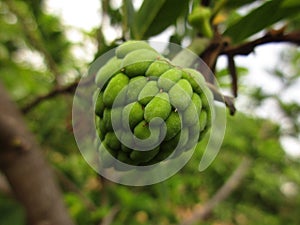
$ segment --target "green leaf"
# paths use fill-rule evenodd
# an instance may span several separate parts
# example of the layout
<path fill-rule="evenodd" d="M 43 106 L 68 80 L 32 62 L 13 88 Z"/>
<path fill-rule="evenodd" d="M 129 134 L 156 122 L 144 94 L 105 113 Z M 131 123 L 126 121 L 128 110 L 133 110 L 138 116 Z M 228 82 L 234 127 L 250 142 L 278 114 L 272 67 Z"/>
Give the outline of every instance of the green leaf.
<path fill-rule="evenodd" d="M 159 0 L 155 1 L 151 0 L 144 0 L 142 5 L 140 9 L 137 13 L 134 20 L 133 29 L 133 37 L 136 39 L 144 39 L 158 34 L 165 30 L 168 27 L 176 22 L 176 19 L 186 11 L 188 10 L 189 1 L 175 0 Z"/>
<path fill-rule="evenodd" d="M 132 27 L 132 26 L 134 19 L 135 11 L 134 9 L 132 0 L 124 0 L 123 4 L 124 16 L 126 22 L 125 23 L 128 27 Z"/>
<path fill-rule="evenodd" d="M 224 35 L 227 35 L 231 37 L 233 42 L 237 43 L 242 41 L 254 34 L 266 28 L 283 19 L 293 16 L 299 12 L 300 8 L 300 1 L 290 0 L 285 1 L 279 0 L 271 0 L 273 1 L 268 1 L 262 5 L 252 11 L 231 26 L 225 31 Z"/>
<path fill-rule="evenodd" d="M 228 8 L 238 8 L 243 6 L 254 2 L 258 2 L 259 1 L 247 0 L 227 0 L 225 7 Z"/>

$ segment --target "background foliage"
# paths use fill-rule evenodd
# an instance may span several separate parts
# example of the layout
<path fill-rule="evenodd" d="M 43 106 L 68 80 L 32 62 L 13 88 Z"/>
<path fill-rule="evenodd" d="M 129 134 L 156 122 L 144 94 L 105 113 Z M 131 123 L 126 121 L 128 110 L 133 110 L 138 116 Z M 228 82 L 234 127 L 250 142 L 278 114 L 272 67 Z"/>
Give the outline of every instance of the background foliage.
<path fill-rule="evenodd" d="M 23 112 L 29 127 L 43 147 L 43 152 L 54 169 L 64 194 L 64 200 L 73 219 L 78 225 L 97 224 L 177 224 L 192 216 L 194 212 L 202 209 L 229 178 L 244 158 L 252 162 L 244 178 L 235 191 L 213 209 L 202 221 L 195 224 L 259 224 L 263 225 L 300 224 L 299 210 L 300 206 L 300 169 L 299 158 L 286 155 L 279 141 L 282 136 L 292 136 L 299 139 L 300 126 L 299 121 L 300 103 L 294 100 L 286 101 L 283 97 L 299 86 L 300 67 L 300 50 L 292 44 L 282 52 L 281 61 L 270 73 L 273 81 L 280 82 L 282 93 L 269 93 L 264 87 L 250 86 L 244 82 L 248 73 L 237 64 L 236 71 L 239 76 L 239 96 L 247 96 L 247 108 L 238 112 L 233 116 L 228 115 L 228 125 L 222 148 L 216 159 L 208 169 L 200 173 L 197 169 L 203 148 L 199 147 L 191 161 L 176 175 L 162 183 L 144 187 L 128 187 L 112 183 L 100 177 L 87 165 L 77 148 L 72 132 L 71 118 L 72 96 L 74 90 L 73 86 L 84 73 L 92 61 L 87 62 L 75 56 L 73 49 L 81 45 L 68 40 L 67 30 L 71 28 L 65 26 L 59 17 L 47 11 L 43 0 L 12 1 L 8 0 L 0 0 L 0 75 L 0 80 Z M 115 8 L 112 0 L 101 0 L 101 18 L 109 18 L 110 25 L 122 34 L 113 41 L 109 41 L 103 24 L 89 32 L 80 31 L 84 38 L 95 45 L 98 49 L 88 57 L 95 58 L 127 39 L 148 39 L 167 30 L 172 32 L 168 40 L 183 45 L 187 45 L 200 37 L 202 45 L 209 43 L 185 21 L 192 7 L 198 5 L 199 1 L 161 0 L 143 0 L 140 8 L 136 8 L 135 1 L 123 0 L 120 7 Z M 230 39 L 229 46 L 238 46 L 261 37 L 266 33 L 282 32 L 282 36 L 287 33 L 299 31 L 300 19 L 299 15 L 300 5 L 299 0 L 245 1 L 231 0 L 233 1 L 214 0 L 201 2 L 212 9 L 214 17 L 211 21 L 218 31 L 216 34 Z M 25 225 L 25 210 L 12 196 L 0 191 L 0 224 L 5 224 Z M 274 101 L 280 120 L 272 121 L 249 113 L 258 109 L 269 101 Z M 230 91 L 233 71 L 229 68 L 212 68 L 225 93 Z M 291 38 L 283 41 L 295 43 Z M 48 93 L 54 93 L 50 98 Z M 31 104 L 38 99 L 36 104 Z"/>

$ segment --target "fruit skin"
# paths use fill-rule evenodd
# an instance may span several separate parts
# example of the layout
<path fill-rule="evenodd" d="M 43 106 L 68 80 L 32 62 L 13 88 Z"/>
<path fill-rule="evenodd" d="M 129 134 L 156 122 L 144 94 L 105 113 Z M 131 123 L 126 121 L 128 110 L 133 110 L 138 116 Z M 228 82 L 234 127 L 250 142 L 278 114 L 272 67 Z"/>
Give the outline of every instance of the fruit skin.
<path fill-rule="evenodd" d="M 117 73 L 121 71 L 121 66 L 122 60 L 119 59 L 115 57 L 113 57 L 100 69 L 96 75 L 95 82 L 97 86 L 101 88 L 106 86 L 106 85 L 111 77 L 112 77 Z"/>
<path fill-rule="evenodd" d="M 169 95 L 171 104 L 178 110 L 181 111 L 185 110 L 188 106 L 191 100 L 192 94 L 193 94 L 193 90 L 190 84 L 187 80 L 183 79 L 181 79 L 168 91 Z"/>
<path fill-rule="evenodd" d="M 173 112 L 175 111 L 171 112 L 169 116 L 166 120 L 167 132 L 166 131 L 165 141 L 168 141 L 174 137 L 180 132 L 181 128 L 181 120 L 179 115 L 178 112 Z"/>
<path fill-rule="evenodd" d="M 146 77 L 155 77 L 157 78 L 161 76 L 161 74 L 162 74 L 170 69 L 172 69 L 172 67 L 169 62 L 168 62 L 165 60 L 156 60 L 150 65 L 145 74 Z"/>
<path fill-rule="evenodd" d="M 199 108 L 201 109 L 202 104 L 200 98 L 197 94 L 193 94 L 192 99 L 192 100 L 189 105 L 185 110 L 182 117 L 183 119 L 183 124 L 188 127 L 193 125 L 193 124 L 197 123 L 197 122 L 199 118 Z"/>
<path fill-rule="evenodd" d="M 116 150 L 120 149 L 121 145 L 121 144 L 114 132 L 108 132 L 105 136 L 104 142 L 105 141 L 107 143 L 107 147 L 113 150 Z"/>
<path fill-rule="evenodd" d="M 126 124 L 130 123 L 129 124 L 130 128 L 133 129 L 137 124 L 143 120 L 144 116 L 144 110 L 142 106 L 139 102 L 133 102 L 124 107 L 123 111 L 122 112 L 122 121 L 123 127 L 126 127 Z"/>
<path fill-rule="evenodd" d="M 131 52 L 126 55 L 122 62 L 122 67 L 126 74 L 130 77 L 132 77 L 144 74 L 145 72 L 155 59 L 159 58 L 159 54 L 156 52 L 152 50 L 146 49 L 140 49 Z"/>
<path fill-rule="evenodd" d="M 103 94 L 103 102 L 105 106 L 112 107 L 114 101 L 123 88 L 125 88 L 129 82 L 129 78 L 124 74 L 122 73 L 118 73 L 120 74 L 115 75 L 108 84 Z"/>
<path fill-rule="evenodd" d="M 204 86 L 205 82 L 204 76 L 199 72 L 193 69 L 187 68 L 185 68 L 183 69 L 182 78 L 187 80 L 191 85 L 193 89 L 193 91 L 199 94 L 201 94 L 203 91 Z"/>
<path fill-rule="evenodd" d="M 160 149 L 159 145 L 158 147 L 155 148 L 151 150 L 145 151 L 137 151 L 135 150 L 130 153 L 130 158 L 134 161 L 138 163 L 144 163 L 149 161 L 153 159 L 158 153 Z"/>
<path fill-rule="evenodd" d="M 161 138 L 161 128 L 157 126 L 149 126 L 149 122 L 148 124 L 146 121 L 142 121 L 134 128 L 135 144 L 136 149 L 141 150 L 148 150 L 152 149 L 156 147 L 160 144 Z"/>
<path fill-rule="evenodd" d="M 153 119 L 156 117 L 158 117 L 164 120 L 166 120 L 168 117 L 170 113 L 172 108 L 169 101 L 169 97 L 167 93 L 159 93 L 149 102 L 145 108 L 144 118 L 148 123 Z"/>
<path fill-rule="evenodd" d="M 180 68 L 161 56 L 149 46 L 144 45 L 147 42 L 131 41 L 117 48 L 115 57 L 100 69 L 96 78 L 100 90 L 95 93 L 95 123 L 100 141 L 99 151 L 104 151 L 113 157 L 109 157 L 104 153 L 99 153 L 100 157 L 108 158 L 105 167 L 114 167 L 119 170 L 124 169 L 124 163 L 135 166 L 146 166 L 158 163 L 170 156 L 177 157 L 184 151 L 192 149 L 208 130 L 211 122 L 211 107 L 212 95 L 206 86 L 204 78 L 198 71 L 187 68 Z M 111 159 L 114 158 L 123 164 L 122 166 Z M 141 46 L 138 50 L 135 46 Z"/>
<path fill-rule="evenodd" d="M 147 81 L 146 77 L 142 76 L 138 76 L 131 79 L 130 80 L 127 89 L 127 102 L 130 103 L 138 100 L 138 97 L 140 93 L 147 83 Z"/>
<path fill-rule="evenodd" d="M 141 91 L 138 97 L 138 101 L 143 105 L 145 105 L 149 103 L 154 97 L 158 92 L 159 94 L 159 89 L 156 81 L 149 81 L 144 87 Z"/>
<path fill-rule="evenodd" d="M 103 100 L 103 92 L 99 92 L 98 96 L 96 100 L 95 112 L 97 116 L 98 115 L 100 117 L 102 117 L 105 106 Z"/>
<path fill-rule="evenodd" d="M 116 57 L 119 58 L 123 58 L 129 53 L 136 50 L 143 49 L 153 50 L 146 42 L 142 41 L 137 41 L 131 40 L 129 41 L 128 41 L 116 48 Z"/>
<path fill-rule="evenodd" d="M 158 82 L 158 86 L 159 88 L 164 90 L 165 91 L 169 91 L 171 87 L 175 85 L 177 81 L 178 82 L 181 79 L 182 75 L 182 71 L 179 70 L 175 68 L 173 68 L 166 71 L 159 77 Z"/>

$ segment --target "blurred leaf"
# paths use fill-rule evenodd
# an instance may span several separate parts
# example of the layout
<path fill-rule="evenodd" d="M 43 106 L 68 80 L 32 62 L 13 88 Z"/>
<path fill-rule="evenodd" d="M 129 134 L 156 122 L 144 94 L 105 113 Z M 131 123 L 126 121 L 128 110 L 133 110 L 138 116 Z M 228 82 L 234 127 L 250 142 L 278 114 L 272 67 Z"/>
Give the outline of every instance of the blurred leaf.
<path fill-rule="evenodd" d="M 173 24 L 175 24 L 177 18 L 185 12 L 188 8 L 189 1 L 175 0 L 158 0 L 154 2 L 153 0 L 144 0 L 142 5 L 136 15 L 134 20 L 135 22 L 133 26 L 133 37 L 136 39 L 145 39 L 152 36 L 156 35 L 164 31 L 168 27 Z"/>
<path fill-rule="evenodd" d="M 264 4 L 253 10 L 231 26 L 227 28 L 223 35 L 227 35 L 231 37 L 233 42 L 236 43 L 240 42 L 254 34 L 266 28 L 283 19 L 285 19 L 299 13 L 300 7 L 300 2 L 296 3 L 295 0 L 287 0 L 287 2 L 280 0 L 271 0 L 273 1 L 268 1 L 264 3 Z"/>
<path fill-rule="evenodd" d="M 124 0 L 123 3 L 123 10 L 124 15 L 123 20 L 125 20 L 125 24 L 129 27 L 133 27 L 132 26 L 134 19 L 135 11 L 134 9 L 132 0 Z"/>
<path fill-rule="evenodd" d="M 25 214 L 22 208 L 19 204 L 19 203 L 14 200 L 10 199 L 12 198 L 1 196 L 0 194 L 0 224 L 7 225 L 13 224 L 14 225 L 25 225 Z"/>
<path fill-rule="evenodd" d="M 260 1 L 250 0 L 227 0 L 226 5 L 225 4 L 226 8 L 238 8 L 251 3 L 258 2 Z"/>

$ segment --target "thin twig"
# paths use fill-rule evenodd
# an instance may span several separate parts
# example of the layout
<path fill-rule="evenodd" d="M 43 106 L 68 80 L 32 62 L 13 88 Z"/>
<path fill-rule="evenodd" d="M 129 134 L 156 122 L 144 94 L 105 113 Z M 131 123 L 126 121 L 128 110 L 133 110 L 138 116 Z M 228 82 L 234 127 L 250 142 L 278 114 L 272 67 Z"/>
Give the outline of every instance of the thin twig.
<path fill-rule="evenodd" d="M 292 43 L 298 45 L 300 45 L 300 31 L 296 31 L 284 34 L 282 30 L 282 32 L 276 32 L 276 30 L 272 30 L 262 37 L 236 46 L 229 46 L 225 47 L 221 53 L 222 54 L 231 55 L 235 56 L 236 55 L 247 55 L 254 51 L 255 47 L 268 43 L 272 43 L 285 42 Z"/>
<path fill-rule="evenodd" d="M 29 103 L 21 109 L 24 114 L 28 113 L 28 112 L 39 104 L 43 101 L 47 99 L 48 99 L 52 98 L 60 94 L 69 93 L 73 93 L 75 90 L 78 84 L 78 81 L 75 82 L 70 84 L 70 85 L 63 87 L 57 87 L 50 91 L 49 93 L 39 96 L 31 102 Z"/>
<path fill-rule="evenodd" d="M 238 79 L 235 63 L 233 55 L 230 55 L 229 53 L 228 58 L 228 68 L 231 76 L 232 82 L 231 81 L 232 85 L 232 92 L 235 98 L 236 96 L 237 98 L 238 92 Z"/>
<path fill-rule="evenodd" d="M 200 208 L 196 208 L 192 213 L 191 217 L 183 221 L 180 225 L 191 225 L 197 222 L 205 220 L 211 213 L 216 206 L 224 200 L 241 184 L 242 180 L 246 175 L 251 165 L 251 160 L 248 158 L 244 158 L 240 164 L 237 168 L 222 187 L 217 191 L 213 197 Z"/>
<path fill-rule="evenodd" d="M 206 84 L 213 94 L 214 98 L 214 100 L 219 101 L 217 102 L 225 103 L 225 104 L 229 110 L 230 111 L 230 115 L 234 115 L 236 111 L 236 109 L 234 105 L 234 98 L 230 96 L 224 95 L 220 92 L 219 91 L 216 86 L 212 84 L 207 82 Z"/>
<path fill-rule="evenodd" d="M 0 174 L 0 193 L 10 196 L 14 195 L 13 194 L 10 186 L 5 176 L 1 173 Z"/>
<path fill-rule="evenodd" d="M 106 217 L 105 216 L 100 225 L 110 225 L 113 221 L 114 218 L 118 212 L 119 212 L 120 208 L 119 206 L 114 206 L 110 211 Z"/>

